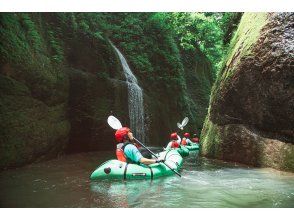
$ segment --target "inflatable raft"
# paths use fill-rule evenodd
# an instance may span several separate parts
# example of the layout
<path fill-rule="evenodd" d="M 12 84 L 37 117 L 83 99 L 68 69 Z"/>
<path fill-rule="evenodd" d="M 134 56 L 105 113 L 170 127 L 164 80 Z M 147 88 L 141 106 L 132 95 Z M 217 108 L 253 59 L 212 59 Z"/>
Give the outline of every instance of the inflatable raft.
<path fill-rule="evenodd" d="M 191 145 L 186 145 L 185 147 L 190 151 L 200 150 L 199 149 L 199 144 L 195 143 Z"/>
<path fill-rule="evenodd" d="M 114 159 L 105 162 L 101 165 L 91 174 L 90 178 L 91 180 L 114 179 L 128 180 L 135 179 L 150 179 L 157 178 L 163 176 L 173 175 L 175 173 L 168 168 L 165 164 L 161 163 L 152 164 L 148 166 L 141 164 L 140 165 L 123 162 Z M 179 154 L 177 150 L 171 150 L 169 151 L 165 151 L 158 154 L 160 159 L 165 159 L 165 162 L 173 169 L 178 171 L 181 167 L 183 163 L 183 157 Z"/>
<path fill-rule="evenodd" d="M 189 155 L 189 149 L 185 146 L 179 146 L 181 147 L 177 148 L 178 153 L 183 157 L 185 157 Z"/>

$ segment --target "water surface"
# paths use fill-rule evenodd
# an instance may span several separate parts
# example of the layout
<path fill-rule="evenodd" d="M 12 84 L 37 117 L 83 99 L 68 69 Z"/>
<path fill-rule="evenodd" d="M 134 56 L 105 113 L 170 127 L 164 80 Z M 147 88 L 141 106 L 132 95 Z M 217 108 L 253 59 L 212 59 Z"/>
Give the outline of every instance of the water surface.
<path fill-rule="evenodd" d="M 7 207 L 294 207 L 294 177 L 292 173 L 281 172 L 271 169 L 248 168 L 243 166 L 225 163 L 202 158 L 198 158 L 196 154 L 184 159 L 184 163 L 181 172 L 182 178 L 175 176 L 166 177 L 155 180 L 113 181 L 90 182 L 89 177 L 92 171 L 101 163 L 114 157 L 114 152 L 90 152 L 64 156 L 54 160 L 30 165 L 25 167 L 12 170 L 7 170 L 0 173 L 0 207 Z"/>

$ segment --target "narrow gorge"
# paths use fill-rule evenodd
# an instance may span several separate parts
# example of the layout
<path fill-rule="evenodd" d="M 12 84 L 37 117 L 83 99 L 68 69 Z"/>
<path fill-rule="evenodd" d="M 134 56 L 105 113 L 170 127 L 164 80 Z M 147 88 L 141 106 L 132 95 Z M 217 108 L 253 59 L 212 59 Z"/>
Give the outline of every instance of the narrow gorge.
<path fill-rule="evenodd" d="M 176 41 L 162 21 L 156 17 L 157 13 L 122 13 L 112 14 L 112 21 L 109 17 L 110 14 L 64 13 L 1 13 L 1 36 L 0 125 L 0 167 L 4 168 L 21 166 L 30 163 L 50 159 L 62 154 L 100 150 L 111 150 L 115 145 L 113 130 L 107 125 L 106 120 L 111 113 L 121 120 L 124 125 L 131 126 L 137 136 L 148 144 L 156 146 L 165 144 L 171 132 L 176 129 L 176 123 L 187 115 L 190 119 L 190 129 L 201 129 L 209 99 L 209 94 L 213 80 L 211 64 L 200 50 L 189 52 L 181 51 Z M 126 26 L 132 23 L 142 24 L 131 29 Z M 186 55 L 194 59 L 192 63 L 186 61 Z M 193 90 L 198 91 L 203 95 L 188 92 Z M 115 45 L 116 49 L 111 45 L 110 40 Z M 116 26 L 119 20 L 121 27 Z M 188 86 L 185 81 L 191 81 Z M 137 43 L 140 38 L 142 43 Z"/>
<path fill-rule="evenodd" d="M 294 34 L 294 13 L 204 12 L 185 12 L 95 13 L 81 12 L 39 13 L 0 13 L 0 189 L 0 207 L 12 208 L 68 208 L 79 207 L 122 208 L 294 208 Z"/>
<path fill-rule="evenodd" d="M 293 108 L 293 13 L 131 13 L 1 13 L 0 128 L 0 165 L 2 169 L 21 166 L 34 162 L 51 159 L 67 153 L 112 150 L 115 145 L 113 131 L 106 123 L 107 117 L 112 114 L 119 118 L 123 124 L 131 127 L 137 137 L 145 143 L 154 146 L 162 146 L 166 144 L 171 132 L 177 131 L 176 123 L 187 116 L 190 120 L 185 130 L 201 135 L 201 155 L 208 157 L 260 167 L 267 167 L 294 172 Z"/>

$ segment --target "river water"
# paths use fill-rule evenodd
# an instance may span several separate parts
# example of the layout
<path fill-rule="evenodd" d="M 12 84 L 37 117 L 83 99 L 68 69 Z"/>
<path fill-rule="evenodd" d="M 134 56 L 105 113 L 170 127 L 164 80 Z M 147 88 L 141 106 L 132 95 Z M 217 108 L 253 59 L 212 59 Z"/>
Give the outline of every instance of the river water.
<path fill-rule="evenodd" d="M 92 171 L 101 163 L 114 157 L 114 152 L 91 152 L 64 156 L 50 161 L 32 164 L 21 168 L 8 170 L 0 172 L 0 207 L 294 207 L 294 174 L 282 172 L 271 169 L 250 168 L 221 162 L 198 157 L 196 153 L 184 159 L 184 163 L 181 171 L 182 177 L 172 176 L 154 180 L 135 180 L 126 182 L 122 181 L 108 181 L 92 182 L 88 179 Z"/>

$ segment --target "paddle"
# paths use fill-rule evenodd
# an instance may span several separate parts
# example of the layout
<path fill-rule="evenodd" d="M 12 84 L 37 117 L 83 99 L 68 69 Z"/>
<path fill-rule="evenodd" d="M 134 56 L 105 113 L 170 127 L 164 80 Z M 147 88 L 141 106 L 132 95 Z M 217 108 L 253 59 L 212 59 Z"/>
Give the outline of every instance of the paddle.
<path fill-rule="evenodd" d="M 121 123 L 118 119 L 113 116 L 109 116 L 107 120 L 107 121 L 110 126 L 111 127 L 116 130 L 120 129 L 121 127 L 122 129 L 122 125 Z M 154 153 L 149 149 L 142 143 L 134 137 L 134 140 L 143 147 L 147 150 L 154 156 L 158 159 L 157 155 Z M 164 162 L 163 162 L 167 167 L 179 176 L 181 177 L 181 174 L 177 172 L 177 171 L 173 169 L 168 165 Z"/>
<path fill-rule="evenodd" d="M 110 126 L 111 127 L 116 130 L 117 130 L 121 128 L 122 128 L 122 124 L 121 123 L 118 119 L 113 116 L 109 116 L 107 120 L 107 121 Z"/>
<path fill-rule="evenodd" d="M 187 124 L 189 122 L 189 118 L 187 117 L 185 117 L 180 125 L 180 123 L 177 123 L 177 126 L 180 130 L 177 130 L 177 132 L 178 134 L 181 129 L 182 131 L 183 129 Z"/>
<path fill-rule="evenodd" d="M 157 155 L 155 154 L 140 142 L 140 141 L 133 137 L 136 142 L 137 142 L 143 147 L 147 150 L 154 156 L 158 159 Z M 173 169 L 168 165 L 164 162 L 163 162 L 167 167 L 179 176 L 181 177 L 181 174 L 177 172 L 177 171 Z"/>
<path fill-rule="evenodd" d="M 184 126 L 186 126 L 189 121 L 189 118 L 187 117 L 185 117 L 180 125 L 180 123 L 177 123 L 178 128 L 182 130 L 183 130 Z"/>

